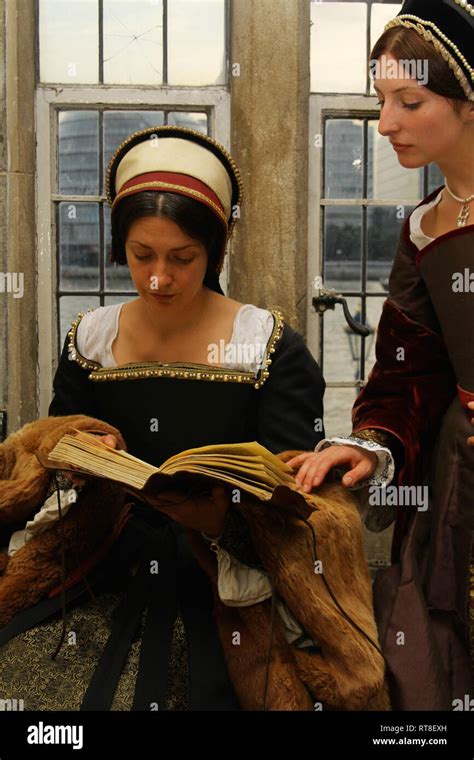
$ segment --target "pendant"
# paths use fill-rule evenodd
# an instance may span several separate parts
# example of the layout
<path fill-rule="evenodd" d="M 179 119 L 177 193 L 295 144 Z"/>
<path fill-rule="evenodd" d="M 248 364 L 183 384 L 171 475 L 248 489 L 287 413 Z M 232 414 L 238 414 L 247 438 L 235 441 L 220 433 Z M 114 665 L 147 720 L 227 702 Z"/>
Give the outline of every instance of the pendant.
<path fill-rule="evenodd" d="M 470 208 L 468 203 L 463 205 L 458 217 L 457 218 L 457 227 L 466 227 L 470 214 Z"/>

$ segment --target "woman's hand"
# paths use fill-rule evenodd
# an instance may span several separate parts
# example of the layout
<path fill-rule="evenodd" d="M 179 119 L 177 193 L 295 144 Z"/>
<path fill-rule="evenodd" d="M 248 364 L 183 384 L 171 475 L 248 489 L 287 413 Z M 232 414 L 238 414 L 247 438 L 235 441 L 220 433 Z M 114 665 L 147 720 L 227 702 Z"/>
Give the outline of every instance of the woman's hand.
<path fill-rule="evenodd" d="M 467 444 L 470 446 L 474 446 L 474 436 L 469 436 L 467 439 Z M 468 402 L 468 405 L 469 409 L 473 411 L 474 414 L 474 402 Z M 471 419 L 471 424 L 473 424 L 474 426 L 474 417 L 472 418 Z"/>
<path fill-rule="evenodd" d="M 64 471 L 64 475 L 71 481 L 74 486 L 80 487 L 86 484 L 87 480 L 87 476 L 80 475 L 74 471 Z M 101 441 L 108 446 L 112 448 L 117 448 L 117 440 L 115 436 L 111 434 L 107 434 L 105 435 L 98 435 L 97 437 L 99 441 Z"/>
<path fill-rule="evenodd" d="M 213 487 L 210 495 L 200 496 L 187 496 L 184 491 L 166 491 L 156 497 L 146 496 L 147 502 L 185 527 L 202 532 L 211 537 L 219 537 L 223 532 L 227 511 L 230 505 L 230 494 L 224 486 L 220 485 Z"/>
<path fill-rule="evenodd" d="M 295 479 L 298 485 L 307 493 L 322 484 L 329 471 L 334 467 L 346 466 L 351 469 L 342 477 L 342 484 L 347 487 L 354 486 L 360 481 L 370 477 L 376 470 L 378 463 L 378 459 L 375 453 L 358 446 L 343 446 L 335 445 L 326 448 L 317 453 L 309 452 L 298 455 L 286 463 L 294 469 L 298 469 Z"/>

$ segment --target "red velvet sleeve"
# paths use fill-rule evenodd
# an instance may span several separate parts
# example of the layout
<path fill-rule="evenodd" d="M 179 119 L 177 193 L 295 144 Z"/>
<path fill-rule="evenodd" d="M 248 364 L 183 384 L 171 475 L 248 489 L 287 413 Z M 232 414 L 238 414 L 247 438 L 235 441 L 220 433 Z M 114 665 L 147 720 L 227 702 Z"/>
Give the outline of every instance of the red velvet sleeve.
<path fill-rule="evenodd" d="M 403 465 L 396 474 L 395 479 L 399 485 L 413 485 L 421 482 L 426 473 L 436 434 L 445 410 L 456 393 L 456 379 L 441 335 L 422 324 L 413 320 L 391 300 L 386 299 L 377 333 L 376 350 L 376 362 L 364 387 L 357 398 L 352 413 L 353 433 L 366 428 L 379 428 L 387 431 L 396 437 L 403 447 L 404 457 Z"/>

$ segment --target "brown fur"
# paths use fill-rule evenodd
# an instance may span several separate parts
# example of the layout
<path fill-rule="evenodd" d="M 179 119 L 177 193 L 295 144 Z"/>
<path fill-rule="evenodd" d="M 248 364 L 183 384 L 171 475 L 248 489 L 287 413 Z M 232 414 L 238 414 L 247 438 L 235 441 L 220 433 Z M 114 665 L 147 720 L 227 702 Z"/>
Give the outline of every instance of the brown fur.
<path fill-rule="evenodd" d="M 335 596 L 346 613 L 377 643 L 377 634 L 372 608 L 372 591 L 362 544 L 361 523 L 354 497 L 340 485 L 328 483 L 306 498 L 277 489 L 271 501 L 266 504 L 244 493 L 239 508 L 247 521 L 254 545 L 271 578 L 278 564 L 275 580 L 276 591 L 312 638 L 320 644 L 322 655 L 297 649 L 287 643 L 279 617 L 275 612 L 266 705 L 270 710 L 312 710 L 315 702 L 321 702 L 325 709 L 360 710 L 389 709 L 383 659 L 366 640 L 344 617 L 331 598 L 319 574 L 314 572 L 312 539 L 309 526 L 295 516 L 307 517 L 316 532 L 317 559 L 322 561 L 324 574 Z M 271 600 L 245 608 L 226 607 L 218 598 L 216 558 L 198 532 L 189 530 L 188 536 L 196 557 L 211 579 L 215 598 L 215 617 L 231 677 L 243 710 L 257 710 L 263 707 L 271 633 Z M 118 431 L 105 423 L 82 415 L 39 420 L 24 427 L 0 445 L 0 526 L 28 519 L 44 501 L 51 475 L 36 460 L 35 451 L 48 454 L 61 437 L 73 428 L 115 434 L 122 449 L 126 446 Z M 60 525 L 56 525 L 31 540 L 9 560 L 0 554 L 0 626 L 5 624 L 19 611 L 37 602 L 61 581 Z M 93 478 L 63 520 L 68 573 L 95 552 L 123 515 L 126 498 L 116 485 Z M 300 452 L 283 452 L 280 457 L 286 461 Z M 233 642 L 236 631 L 240 634 L 240 645 Z M 294 497 L 294 514 L 287 507 Z"/>
<path fill-rule="evenodd" d="M 278 547 L 281 543 L 275 586 L 277 592 L 309 635 L 321 645 L 322 654 L 310 653 L 287 644 L 276 615 L 267 709 L 312 709 L 314 702 L 320 702 L 326 710 L 390 710 L 383 658 L 361 633 L 350 624 L 332 599 L 320 575 L 314 572 L 312 538 L 309 526 L 291 516 L 286 516 L 271 503 L 266 504 L 246 495 L 239 506 L 249 526 L 253 542 L 271 579 L 275 569 Z M 306 499 L 315 509 L 308 519 L 316 533 L 317 559 L 322 561 L 323 572 L 335 597 L 346 614 L 378 645 L 378 640 L 372 605 L 372 589 L 362 542 L 361 522 L 354 497 L 339 484 L 326 484 Z M 217 623 L 232 680 L 245 710 L 262 708 L 266 662 L 270 638 L 270 601 L 244 608 L 227 608 L 219 601 L 215 590 Z M 214 553 L 194 533 L 193 548 L 199 561 L 215 584 L 217 571 Z M 232 645 L 232 634 L 235 630 L 241 633 L 241 646 Z M 298 452 L 285 453 L 286 461 Z"/>
<path fill-rule="evenodd" d="M 81 415 L 42 419 L 26 425 L 0 445 L 0 525 L 30 519 L 45 499 L 52 473 L 44 469 L 35 456 L 36 451 L 47 455 L 63 435 L 75 428 L 117 436 L 119 448 L 125 448 L 125 443 L 118 430 L 101 421 Z M 59 523 L 30 540 L 10 558 L 0 553 L 0 626 L 6 625 L 15 614 L 38 601 L 61 582 L 61 538 Z M 79 563 L 90 557 L 107 537 L 125 507 L 125 497 L 120 488 L 110 482 L 94 479 L 82 492 L 79 500 L 70 509 L 63 519 L 63 527 L 67 574 L 76 569 Z"/>

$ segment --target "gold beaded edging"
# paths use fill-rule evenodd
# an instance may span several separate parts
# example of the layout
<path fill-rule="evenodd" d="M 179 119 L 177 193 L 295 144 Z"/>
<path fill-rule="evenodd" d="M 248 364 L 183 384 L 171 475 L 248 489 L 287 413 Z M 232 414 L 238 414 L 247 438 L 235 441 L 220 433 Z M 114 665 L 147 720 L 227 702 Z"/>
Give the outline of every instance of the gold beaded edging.
<path fill-rule="evenodd" d="M 384 31 L 397 26 L 402 26 L 415 29 L 425 40 L 432 43 L 443 58 L 448 64 L 460 83 L 467 98 L 472 101 L 474 100 L 474 91 L 473 86 L 469 81 L 460 65 L 453 55 L 443 43 L 447 43 L 452 49 L 454 53 L 470 73 L 471 79 L 474 83 L 474 70 L 470 65 L 459 49 L 433 22 L 427 21 L 411 14 L 403 14 L 390 21 L 385 27 Z M 427 26 L 435 30 L 436 32 L 443 41 L 434 36 Z"/>
<path fill-rule="evenodd" d="M 169 190 L 175 189 L 183 192 L 187 195 L 190 195 L 211 206 L 215 212 L 223 222 L 227 229 L 227 220 L 225 215 L 220 207 L 204 194 L 194 189 L 176 184 L 158 181 L 152 181 L 148 182 L 142 183 L 126 189 L 119 192 L 114 199 L 112 206 L 112 209 L 116 203 L 124 197 L 132 193 L 136 193 L 137 191 L 152 187 L 163 188 Z"/>
<path fill-rule="evenodd" d="M 69 358 L 74 361 L 83 369 L 91 370 L 88 379 L 95 382 L 101 382 L 119 380 L 140 379 L 150 377 L 168 377 L 180 379 L 193 379 L 222 382 L 234 382 L 252 384 L 256 390 L 261 388 L 269 377 L 273 354 L 283 334 L 284 321 L 281 312 L 277 310 L 270 310 L 275 321 L 267 347 L 262 367 L 257 374 L 218 367 L 211 369 L 206 365 L 183 363 L 177 363 L 163 364 L 159 362 L 129 363 L 116 368 L 103 367 L 98 363 L 85 358 L 78 351 L 76 345 L 76 336 L 78 327 L 85 313 L 80 313 L 72 323 L 68 335 Z"/>

